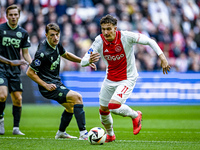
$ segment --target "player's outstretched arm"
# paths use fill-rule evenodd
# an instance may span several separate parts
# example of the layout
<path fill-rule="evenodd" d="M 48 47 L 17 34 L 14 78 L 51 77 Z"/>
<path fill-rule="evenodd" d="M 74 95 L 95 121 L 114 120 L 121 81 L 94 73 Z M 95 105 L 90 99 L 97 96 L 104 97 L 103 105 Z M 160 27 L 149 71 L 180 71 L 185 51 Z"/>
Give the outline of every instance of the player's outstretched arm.
<path fill-rule="evenodd" d="M 10 63 L 11 66 L 15 66 L 24 65 L 29 65 L 29 63 L 27 61 L 23 60 L 12 60 Z"/>
<path fill-rule="evenodd" d="M 0 56 L 0 62 L 11 65 L 12 66 L 26 65 L 30 64 L 26 61 L 24 60 L 10 60 L 2 56 Z"/>
<path fill-rule="evenodd" d="M 163 53 L 159 55 L 159 57 L 161 61 L 161 66 L 163 70 L 163 74 L 168 74 L 168 72 L 169 72 L 171 67 L 168 65 L 168 62 L 164 54 Z"/>
<path fill-rule="evenodd" d="M 80 63 L 81 62 L 81 58 L 69 52 L 66 52 L 66 53 L 62 55 L 62 57 L 70 61 Z"/>

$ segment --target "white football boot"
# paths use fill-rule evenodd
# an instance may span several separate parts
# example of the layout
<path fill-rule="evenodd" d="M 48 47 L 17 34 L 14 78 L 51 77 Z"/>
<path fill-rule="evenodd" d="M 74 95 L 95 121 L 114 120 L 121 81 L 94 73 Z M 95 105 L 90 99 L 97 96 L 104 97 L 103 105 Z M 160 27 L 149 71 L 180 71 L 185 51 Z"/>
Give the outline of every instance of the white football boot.
<path fill-rule="evenodd" d="M 79 140 L 88 140 L 88 133 L 86 129 L 84 132 L 82 131 L 81 130 Z"/>
<path fill-rule="evenodd" d="M 55 139 L 64 138 L 76 138 L 78 137 L 72 136 L 70 135 L 65 132 L 62 132 L 58 130 L 56 134 Z"/>
<path fill-rule="evenodd" d="M 19 128 L 20 127 L 13 127 L 13 135 L 26 135 L 20 131 Z"/>

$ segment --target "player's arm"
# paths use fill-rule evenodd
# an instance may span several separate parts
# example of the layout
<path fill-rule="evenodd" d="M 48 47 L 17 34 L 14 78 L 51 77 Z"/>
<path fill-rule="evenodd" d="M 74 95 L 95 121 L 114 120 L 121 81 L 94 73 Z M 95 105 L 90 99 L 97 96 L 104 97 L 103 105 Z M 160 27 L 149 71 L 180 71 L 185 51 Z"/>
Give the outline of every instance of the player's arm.
<path fill-rule="evenodd" d="M 79 57 L 69 52 L 67 52 L 63 55 L 61 56 L 64 57 L 64 58 L 74 62 L 82 63 L 81 62 L 82 59 Z M 96 65 L 92 63 L 88 64 L 91 65 L 89 66 L 96 70 Z"/>
<path fill-rule="evenodd" d="M 91 51 L 90 53 L 90 49 L 84 56 L 81 61 L 81 66 L 83 67 L 88 66 L 92 67 L 95 71 L 97 70 L 96 65 L 94 63 L 98 61 L 100 57 L 99 53 L 94 53 Z"/>
<path fill-rule="evenodd" d="M 64 58 L 71 61 L 80 63 L 81 62 L 81 58 L 71 53 L 66 51 L 62 56 Z"/>
<path fill-rule="evenodd" d="M 98 52 L 99 48 L 100 50 L 102 45 L 102 40 L 100 36 L 100 35 L 96 37 L 94 42 L 92 44 L 89 50 L 85 54 L 81 61 L 81 66 L 83 67 L 91 65 L 95 65 L 96 68 L 96 65 L 94 63 L 98 61 L 99 61 L 100 55 Z"/>
<path fill-rule="evenodd" d="M 56 89 L 56 85 L 54 84 L 49 84 L 43 81 L 36 73 L 30 66 L 29 67 L 26 73 L 28 77 L 29 77 L 34 81 L 41 86 L 42 86 L 49 91 L 52 91 Z"/>
<path fill-rule="evenodd" d="M 159 55 L 159 57 L 161 61 L 161 66 L 163 69 L 163 74 L 166 74 L 164 73 L 168 74 L 168 72 L 169 72 L 171 67 L 168 65 L 168 62 L 164 54 L 165 53 L 163 53 Z"/>
<path fill-rule="evenodd" d="M 0 56 L 0 62 L 13 66 L 26 65 L 28 65 L 28 62 L 23 60 L 10 60 L 2 56 Z"/>
<path fill-rule="evenodd" d="M 156 42 L 152 39 L 142 34 L 137 34 L 136 39 L 136 43 L 142 44 L 144 45 L 148 45 L 156 52 L 159 57 L 161 61 L 161 66 L 163 70 L 163 74 L 168 74 L 168 70 L 169 72 L 171 67 L 168 65 L 168 62 L 164 54 Z"/>
<path fill-rule="evenodd" d="M 32 61 L 32 59 L 29 53 L 28 48 L 24 48 L 22 51 L 22 54 L 25 60 L 30 64 Z"/>

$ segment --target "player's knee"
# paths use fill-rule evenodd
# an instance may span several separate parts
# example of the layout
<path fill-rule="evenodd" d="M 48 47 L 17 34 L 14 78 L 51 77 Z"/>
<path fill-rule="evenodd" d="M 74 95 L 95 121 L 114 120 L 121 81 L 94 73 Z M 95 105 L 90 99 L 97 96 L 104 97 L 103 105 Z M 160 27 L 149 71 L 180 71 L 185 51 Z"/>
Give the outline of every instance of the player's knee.
<path fill-rule="evenodd" d="M 82 97 L 79 93 L 77 93 L 73 95 L 74 103 L 77 104 L 83 104 Z"/>
<path fill-rule="evenodd" d="M 99 109 L 100 116 L 101 115 L 109 115 L 110 113 L 109 109 L 105 111 L 106 110 Z"/>
<path fill-rule="evenodd" d="M 7 95 L 3 94 L 0 94 L 0 102 L 5 102 L 7 98 Z"/>
<path fill-rule="evenodd" d="M 16 97 L 16 98 L 11 101 L 13 101 L 13 105 L 16 106 L 21 107 L 22 105 L 22 96 L 20 96 Z"/>

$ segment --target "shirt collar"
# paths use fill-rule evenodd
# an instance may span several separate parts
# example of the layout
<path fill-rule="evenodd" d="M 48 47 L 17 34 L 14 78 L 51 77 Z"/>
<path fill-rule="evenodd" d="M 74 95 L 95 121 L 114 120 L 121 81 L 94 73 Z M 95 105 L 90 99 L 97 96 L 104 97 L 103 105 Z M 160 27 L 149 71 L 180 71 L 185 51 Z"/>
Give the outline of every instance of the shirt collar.
<path fill-rule="evenodd" d="M 13 30 L 17 28 L 18 26 L 18 25 L 14 28 L 11 27 L 7 21 L 7 25 Z"/>
<path fill-rule="evenodd" d="M 51 46 L 47 39 L 46 40 L 48 44 L 52 49 L 56 50 L 57 46 L 55 48 Z"/>

